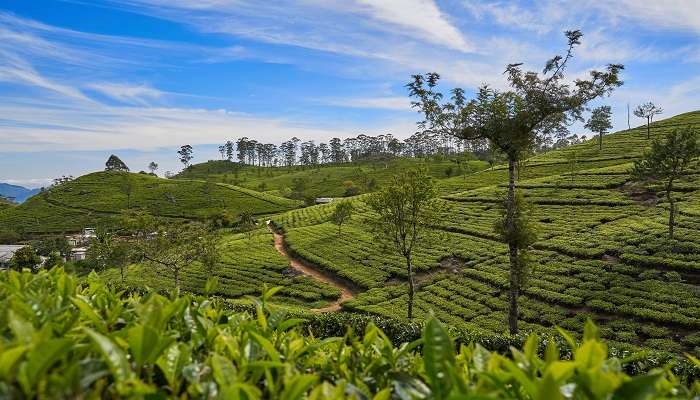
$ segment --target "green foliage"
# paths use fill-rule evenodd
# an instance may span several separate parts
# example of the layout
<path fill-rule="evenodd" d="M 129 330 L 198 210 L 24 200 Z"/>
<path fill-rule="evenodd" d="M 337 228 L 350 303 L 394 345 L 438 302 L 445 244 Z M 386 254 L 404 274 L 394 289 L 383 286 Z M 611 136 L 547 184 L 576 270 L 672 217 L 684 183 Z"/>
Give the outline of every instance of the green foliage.
<path fill-rule="evenodd" d="M 612 115 L 611 108 L 610 106 L 601 106 L 596 108 L 592 111 L 591 116 L 584 126 L 586 128 L 599 135 L 599 148 L 602 149 L 603 137 L 612 127 L 611 119 Z"/>
<path fill-rule="evenodd" d="M 116 155 L 112 154 L 106 162 L 106 166 L 105 171 L 126 172 L 130 171 L 125 163 Z"/>
<path fill-rule="evenodd" d="M 427 173 L 426 168 L 418 168 L 397 175 L 391 183 L 385 186 L 379 191 L 369 196 L 366 201 L 368 205 L 376 215 L 370 219 L 369 223 L 380 241 L 388 242 L 400 256 L 405 257 L 408 280 L 408 302 L 407 313 L 409 321 L 413 316 L 414 280 L 414 275 L 412 256 L 414 246 L 424 238 L 424 229 L 436 211 L 437 205 L 436 199 L 437 191 L 431 177 Z"/>
<path fill-rule="evenodd" d="M 443 326 L 433 318 L 425 324 L 419 341 L 394 345 L 378 327 L 370 323 L 363 332 L 348 332 L 342 337 L 318 337 L 302 335 L 305 320 L 288 316 L 286 311 L 269 303 L 278 288 L 264 291 L 262 297 L 254 300 L 254 312 L 227 312 L 219 301 L 174 295 L 167 298 L 154 293 L 126 295 L 111 288 L 93 276 L 82 285 L 59 268 L 37 274 L 10 272 L 0 276 L 0 395 L 9 398 L 35 397 L 40 398 L 135 398 L 142 397 L 327 399 L 452 398 L 528 398 L 536 399 L 577 398 L 692 398 L 698 390 L 683 383 L 667 369 L 659 369 L 633 378 L 622 372 L 619 359 L 609 357 L 607 347 L 599 338 L 590 321 L 580 344 L 561 331 L 571 350 L 571 359 L 561 359 L 555 341 L 531 336 L 521 350 L 512 349 L 510 355 L 491 353 L 478 344 L 463 344 L 457 349 Z M 540 341 L 547 343 L 545 351 L 538 351 Z"/>
<path fill-rule="evenodd" d="M 633 176 L 639 179 L 653 178 L 665 181 L 670 180 L 676 180 L 685 173 L 688 168 L 691 161 L 700 154 L 700 147 L 698 144 L 698 136 L 697 132 L 693 127 L 689 126 L 679 129 L 674 129 L 671 133 L 666 136 L 665 140 L 654 140 L 648 153 L 641 159 L 635 162 L 632 172 Z"/>
<path fill-rule="evenodd" d="M 347 222 L 352 216 L 354 209 L 354 207 L 351 202 L 347 201 L 343 201 L 337 203 L 329 219 L 332 223 L 338 226 L 338 235 L 341 236 L 341 230 L 343 223 Z"/>
<path fill-rule="evenodd" d="M 0 244 L 14 244 L 20 241 L 21 240 L 21 236 L 16 232 L 12 230 L 2 229 L 0 229 Z"/>
<path fill-rule="evenodd" d="M 662 181 L 670 209 L 668 225 L 670 239 L 674 237 L 675 215 L 675 200 L 673 196 L 674 182 L 686 174 L 692 160 L 700 154 L 700 148 L 697 131 L 691 125 L 683 129 L 675 129 L 666 137 L 664 141 L 654 140 L 650 150 L 643 158 L 635 162 L 631 175 L 637 179 L 657 179 Z"/>
<path fill-rule="evenodd" d="M 41 258 L 35 251 L 31 245 L 27 245 L 15 251 L 15 252 L 10 260 L 10 267 L 16 270 L 21 270 L 25 268 L 32 269 L 37 267 L 41 262 Z"/>

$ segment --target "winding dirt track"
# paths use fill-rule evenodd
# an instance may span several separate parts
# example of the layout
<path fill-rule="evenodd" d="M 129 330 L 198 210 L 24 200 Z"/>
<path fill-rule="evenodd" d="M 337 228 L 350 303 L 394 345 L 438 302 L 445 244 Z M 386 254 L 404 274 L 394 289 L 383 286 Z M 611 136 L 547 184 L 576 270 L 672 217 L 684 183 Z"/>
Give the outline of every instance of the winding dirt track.
<path fill-rule="evenodd" d="M 339 279 L 324 272 L 320 271 L 312 266 L 294 257 L 287 252 L 284 243 L 284 236 L 274 230 L 269 220 L 268 222 L 268 230 L 273 234 L 275 247 L 280 254 L 288 259 L 291 267 L 305 275 L 339 289 L 342 292 L 339 298 L 327 307 L 310 309 L 315 312 L 330 312 L 340 310 L 342 302 L 353 299 L 354 295 L 350 287 Z"/>

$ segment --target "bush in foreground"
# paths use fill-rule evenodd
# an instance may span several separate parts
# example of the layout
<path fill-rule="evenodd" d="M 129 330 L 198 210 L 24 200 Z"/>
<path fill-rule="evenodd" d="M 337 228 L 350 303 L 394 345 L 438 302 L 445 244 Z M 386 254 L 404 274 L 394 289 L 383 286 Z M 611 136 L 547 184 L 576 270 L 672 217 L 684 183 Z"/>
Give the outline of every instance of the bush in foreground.
<path fill-rule="evenodd" d="M 538 354 L 538 337 L 529 338 L 521 351 L 513 348 L 509 356 L 489 352 L 477 344 L 459 346 L 458 351 L 443 327 L 434 318 L 425 324 L 421 339 L 395 347 L 381 330 L 370 324 L 362 336 L 348 332 L 345 336 L 320 339 L 302 333 L 302 319 L 286 317 L 285 310 L 268 304 L 274 288 L 255 301 L 255 313 L 225 311 L 218 301 L 173 295 L 169 298 L 153 293 L 144 296 L 116 291 L 93 276 L 83 285 L 59 268 L 37 273 L 8 271 L 0 274 L 0 398 L 99 398 L 132 397 L 166 398 L 175 397 L 251 399 L 262 398 L 297 399 L 412 399 L 521 398 L 525 399 L 690 398 L 698 393 L 700 385 L 685 386 L 667 368 L 631 378 L 621 371 L 618 359 L 608 358 L 606 345 L 599 340 L 594 326 L 590 323 L 580 344 L 561 332 L 573 350 L 572 360 L 561 360 L 554 342 L 548 343 L 543 354 Z"/>

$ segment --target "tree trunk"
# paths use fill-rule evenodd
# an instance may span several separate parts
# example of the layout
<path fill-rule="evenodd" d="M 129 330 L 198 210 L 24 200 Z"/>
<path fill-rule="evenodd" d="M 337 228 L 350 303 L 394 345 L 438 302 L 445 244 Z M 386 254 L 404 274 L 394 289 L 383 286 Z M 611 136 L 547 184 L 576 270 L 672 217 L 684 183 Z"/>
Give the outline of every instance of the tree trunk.
<path fill-rule="evenodd" d="M 408 291 L 408 309 L 407 313 L 409 321 L 412 320 L 413 314 L 413 309 L 414 293 L 415 289 L 414 284 L 414 280 L 411 256 L 407 255 L 406 257 L 408 273 L 409 290 Z"/>
<path fill-rule="evenodd" d="M 673 239 L 674 235 L 675 215 L 675 202 L 673 198 L 672 191 L 672 182 L 669 182 L 666 192 L 669 203 L 670 212 L 668 224 L 669 236 L 670 239 Z"/>
<path fill-rule="evenodd" d="M 599 150 L 602 150 L 602 148 L 603 134 L 601 133 L 599 133 Z"/>
<path fill-rule="evenodd" d="M 180 279 L 179 270 L 178 268 L 174 268 L 174 272 L 176 289 L 179 290 L 180 288 Z"/>
<path fill-rule="evenodd" d="M 648 117 L 647 128 L 647 139 L 650 139 L 650 122 L 651 122 L 649 118 Z"/>
<path fill-rule="evenodd" d="M 509 330 L 511 334 L 518 334 L 518 300 L 519 294 L 518 259 L 518 248 L 512 237 L 513 235 L 509 234 L 508 244 L 509 252 L 509 311 L 508 318 Z M 510 234 L 516 230 L 514 215 L 515 211 L 515 189 L 516 185 L 515 178 L 515 161 L 513 157 L 509 156 L 508 170 L 509 174 L 509 181 L 506 205 L 506 227 L 505 231 Z"/>

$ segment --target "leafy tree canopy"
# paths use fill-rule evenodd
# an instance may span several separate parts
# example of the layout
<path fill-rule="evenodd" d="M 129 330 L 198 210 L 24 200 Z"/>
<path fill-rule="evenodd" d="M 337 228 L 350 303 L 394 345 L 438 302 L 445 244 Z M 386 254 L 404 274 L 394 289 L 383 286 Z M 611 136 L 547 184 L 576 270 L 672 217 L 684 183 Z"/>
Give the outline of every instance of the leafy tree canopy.
<path fill-rule="evenodd" d="M 105 170 L 108 171 L 117 171 L 128 172 L 129 170 L 128 166 L 117 156 L 113 154 L 112 153 L 105 164 L 106 166 Z"/>

